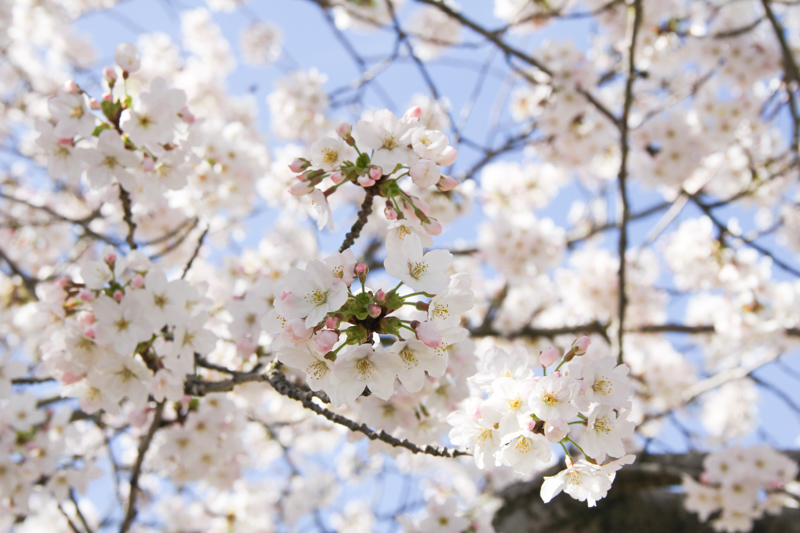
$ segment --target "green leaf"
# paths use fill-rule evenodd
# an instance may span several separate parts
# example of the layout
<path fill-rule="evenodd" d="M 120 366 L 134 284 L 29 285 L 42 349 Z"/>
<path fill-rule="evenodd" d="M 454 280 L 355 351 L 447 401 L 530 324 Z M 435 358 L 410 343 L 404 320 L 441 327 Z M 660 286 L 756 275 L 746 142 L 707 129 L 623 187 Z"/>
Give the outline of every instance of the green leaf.
<path fill-rule="evenodd" d="M 102 123 L 96 127 L 92 132 L 92 136 L 98 137 L 102 131 L 109 129 L 113 128 L 112 127 L 106 123 Z"/>

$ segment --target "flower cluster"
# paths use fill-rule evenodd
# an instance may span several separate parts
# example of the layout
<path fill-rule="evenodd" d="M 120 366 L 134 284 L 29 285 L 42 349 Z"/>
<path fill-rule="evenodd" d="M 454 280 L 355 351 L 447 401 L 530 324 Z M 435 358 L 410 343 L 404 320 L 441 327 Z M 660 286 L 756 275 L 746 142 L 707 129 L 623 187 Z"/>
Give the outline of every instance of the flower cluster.
<path fill-rule="evenodd" d="M 544 376 L 535 376 L 529 366 L 529 356 L 523 348 L 516 348 L 509 353 L 495 347 L 484 355 L 484 368 L 469 381 L 480 395 L 467 399 L 465 409 L 452 413 L 447 420 L 453 427 L 449 434 L 452 442 L 471 451 L 479 468 L 506 465 L 524 475 L 553 459 L 552 444 L 560 444 L 566 454 L 568 468 L 553 478 L 548 478 L 542 486 L 542 498 L 546 502 L 563 490 L 580 501 L 587 501 L 591 507 L 607 493 L 613 479 L 612 473 L 634 459 L 626 455 L 623 440 L 633 435 L 634 424 L 628 420 L 632 393 L 628 378 L 628 366 L 618 365 L 613 357 L 583 357 L 590 343 L 589 337 L 580 337 L 563 355 L 554 347 L 540 353 L 539 362 L 544 372 Z M 580 451 L 586 457 L 576 462 L 571 459 L 568 444 Z M 599 466 L 608 456 L 622 459 Z M 557 363 L 554 371 L 548 375 L 547 368 Z"/>
<path fill-rule="evenodd" d="M 798 464 L 765 444 L 748 448 L 732 447 L 707 455 L 703 462 L 703 471 L 698 482 L 687 474 L 683 474 L 683 488 L 686 494 L 684 504 L 687 510 L 698 514 L 700 521 L 707 522 L 712 515 L 716 516 L 711 523 L 714 530 L 732 533 L 751 531 L 754 521 L 762 517 L 765 513 L 778 515 L 783 507 L 798 507 L 798 500 L 787 491 L 797 495 L 797 484 L 794 480 L 798 474 Z"/>
<path fill-rule="evenodd" d="M 292 269 L 286 276 L 282 294 L 262 323 L 265 329 L 276 338 L 271 345 L 284 364 L 304 371 L 310 387 L 313 391 L 325 390 L 334 405 L 350 404 L 368 388 L 376 397 L 387 400 L 392 396 L 396 377 L 410 393 L 422 390 L 426 373 L 433 377 L 440 377 L 445 373 L 448 361 L 447 347 L 466 338 L 466 330 L 460 327 L 460 314 L 473 306 L 473 299 L 468 280 L 461 276 L 450 276 L 446 271 L 453 260 L 450 252 L 437 249 L 424 254 L 420 239 L 410 234 L 398 249 L 390 250 L 384 264 L 387 272 L 401 282 L 393 289 L 373 291 L 366 288 L 367 265 L 356 262 L 351 250 L 332 255 L 323 261 L 310 261 L 304 269 Z M 393 335 L 397 340 L 387 348 L 372 344 L 378 335 Z M 400 318 L 398 311 L 413 305 L 419 317 Z M 357 277 L 362 290 L 354 291 L 350 288 Z M 399 293 L 404 284 L 415 292 L 405 294 Z M 419 296 L 431 297 L 429 302 L 416 301 Z"/>
<path fill-rule="evenodd" d="M 100 100 L 91 97 L 73 82 L 69 81 L 56 97 L 49 100 L 48 105 L 53 123 L 41 121 L 37 126 L 40 134 L 36 144 L 47 154 L 49 172 L 54 179 L 66 175 L 71 182 L 78 182 L 83 171 L 91 188 L 101 188 L 111 184 L 114 179 L 129 193 L 141 188 L 154 198 L 169 190 L 176 190 L 186 186 L 193 154 L 189 148 L 195 142 L 194 117 L 186 108 L 186 95 L 183 91 L 168 88 L 164 80 L 158 77 L 152 81 L 149 91 L 143 92 L 134 99 L 128 92 L 128 78 L 140 68 L 139 52 L 132 44 L 117 45 L 115 56 L 117 70 L 109 67 L 104 70 L 105 92 Z M 92 112 L 100 110 L 101 116 Z"/>
<path fill-rule="evenodd" d="M 386 199 L 385 214 L 390 221 L 409 221 L 418 227 L 421 235 L 438 235 L 441 231 L 441 224 L 430 216 L 430 209 L 425 202 L 402 189 L 398 183 L 401 177 L 409 176 L 415 185 L 421 188 L 437 187 L 441 191 L 450 191 L 458 184 L 456 180 L 442 173 L 438 166 L 449 166 L 455 162 L 458 152 L 449 142 L 445 134 L 438 130 L 427 129 L 420 124 L 421 108 L 413 107 L 400 119 L 387 109 L 377 111 L 371 120 L 359 120 L 355 127 L 343 122 L 337 129 L 337 137 L 324 138 L 310 145 L 310 158 L 298 158 L 290 166 L 300 180 L 289 189 L 295 196 L 310 195 L 319 213 L 319 228 L 332 221 L 327 200 L 343 183 L 353 182 L 366 189 Z M 323 182 L 327 187 L 324 191 L 318 188 Z"/>
<path fill-rule="evenodd" d="M 206 355 L 215 348 L 216 336 L 204 327 L 208 317 L 207 302 L 192 285 L 181 279 L 169 281 L 161 269 L 151 264 L 143 254 L 135 252 L 119 258 L 110 247 L 104 251 L 103 259 L 88 262 L 80 270 L 82 281 L 63 280 L 58 286 L 43 294 L 38 305 L 41 311 L 47 311 L 58 316 L 50 338 L 42 347 L 44 364 L 51 374 L 67 385 L 64 395 L 78 397 L 82 409 L 89 414 L 101 409 L 114 413 L 119 412 L 119 402 L 127 397 L 136 407 L 146 407 L 149 395 L 160 401 L 165 398 L 176 401 L 183 397 L 183 377 L 194 372 L 194 354 Z"/>

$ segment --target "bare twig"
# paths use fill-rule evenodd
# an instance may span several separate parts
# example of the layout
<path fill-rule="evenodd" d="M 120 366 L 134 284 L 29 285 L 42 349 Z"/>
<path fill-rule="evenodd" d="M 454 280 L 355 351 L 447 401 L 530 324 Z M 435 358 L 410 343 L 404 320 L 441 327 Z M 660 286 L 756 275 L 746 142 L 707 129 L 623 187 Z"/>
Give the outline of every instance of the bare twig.
<path fill-rule="evenodd" d="M 153 437 L 161 424 L 164 406 L 164 402 L 159 402 L 155 410 L 153 420 L 146 434 L 141 437 L 138 449 L 138 454 L 131 475 L 127 510 L 123 521 L 120 527 L 119 533 L 125 533 L 129 530 L 135 519 L 138 511 L 136 504 L 139 490 L 139 480 L 145 456 L 151 444 Z"/>

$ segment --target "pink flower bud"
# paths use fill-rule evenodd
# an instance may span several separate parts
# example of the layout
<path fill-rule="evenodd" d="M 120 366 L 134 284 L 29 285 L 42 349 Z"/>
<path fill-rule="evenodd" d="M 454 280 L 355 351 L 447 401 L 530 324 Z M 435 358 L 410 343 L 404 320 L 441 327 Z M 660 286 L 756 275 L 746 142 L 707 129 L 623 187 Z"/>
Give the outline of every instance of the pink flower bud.
<path fill-rule="evenodd" d="M 360 277 L 365 276 L 368 272 L 368 267 L 366 264 L 362 263 L 357 263 L 355 266 L 354 270 L 356 275 Z"/>
<path fill-rule="evenodd" d="M 395 210 L 393 206 L 387 204 L 384 210 L 384 215 L 385 215 L 387 219 L 392 221 L 397 219 L 398 215 L 396 210 Z"/>
<path fill-rule="evenodd" d="M 145 154 L 142 163 L 141 168 L 146 172 L 153 172 L 155 169 L 155 161 L 148 155 L 150 154 Z"/>
<path fill-rule="evenodd" d="M 104 261 L 108 264 L 112 264 L 114 263 L 116 259 L 116 255 L 112 253 L 109 253 L 104 259 Z"/>
<path fill-rule="evenodd" d="M 336 317 L 334 316 L 327 316 L 325 320 L 325 326 L 330 329 L 335 329 L 338 325 L 338 321 Z"/>
<path fill-rule="evenodd" d="M 439 180 L 436 186 L 442 192 L 446 192 L 451 190 L 458 186 L 459 182 L 455 179 L 448 175 L 442 175 Z"/>
<path fill-rule="evenodd" d="M 99 110 L 101 109 L 101 105 L 99 101 L 95 98 L 91 98 L 89 102 L 89 105 L 90 109 L 95 110 Z"/>
<path fill-rule="evenodd" d="M 582 336 L 575 341 L 572 346 L 572 350 L 576 355 L 580 356 L 585 354 L 588 348 L 591 343 L 590 337 L 586 336 Z"/>
<path fill-rule="evenodd" d="M 376 182 L 374 180 L 367 176 L 360 176 L 357 180 L 359 184 L 363 187 L 369 187 L 373 186 Z"/>
<path fill-rule="evenodd" d="M 527 431 L 533 431 L 536 425 L 536 421 L 529 417 L 520 416 L 519 419 L 520 427 Z"/>
<path fill-rule="evenodd" d="M 103 76 L 105 80 L 111 83 L 112 82 L 116 81 L 117 77 L 117 73 L 113 67 L 105 67 L 103 70 Z"/>
<path fill-rule="evenodd" d="M 309 162 L 302 158 L 295 158 L 289 166 L 289 168 L 292 172 L 297 173 L 303 172 L 305 170 L 309 167 Z"/>
<path fill-rule="evenodd" d="M 289 193 L 295 196 L 301 196 L 306 195 L 311 193 L 314 189 L 313 185 L 303 182 L 299 182 L 292 185 L 289 190 Z"/>
<path fill-rule="evenodd" d="M 193 124 L 196 120 L 195 116 L 189 111 L 188 107 L 184 106 L 178 114 L 185 123 L 189 124 Z"/>
<path fill-rule="evenodd" d="M 322 330 L 314 337 L 313 341 L 318 351 L 322 353 L 325 353 L 331 350 L 339 339 L 339 334 L 330 330 Z"/>
<path fill-rule="evenodd" d="M 449 166 L 453 164 L 458 156 L 458 152 L 455 148 L 451 146 L 447 146 L 441 153 L 436 161 L 437 164 L 443 166 Z"/>
<path fill-rule="evenodd" d="M 287 321 L 284 327 L 283 334 L 284 338 L 295 344 L 301 343 L 311 339 L 314 330 L 310 328 L 306 328 L 304 320 L 298 318 Z"/>
<path fill-rule="evenodd" d="M 415 329 L 416 337 L 427 346 L 431 348 L 437 348 L 441 345 L 442 339 L 441 334 L 434 324 L 428 320 L 420 323 Z"/>
<path fill-rule="evenodd" d="M 131 286 L 135 289 L 139 289 L 144 286 L 145 282 L 145 278 L 139 274 L 138 274 L 132 279 L 131 284 Z"/>
<path fill-rule="evenodd" d="M 73 144 L 73 138 L 61 138 L 56 142 L 60 145 L 65 146 L 72 146 Z"/>
<path fill-rule="evenodd" d="M 65 83 L 64 88 L 67 92 L 72 93 L 79 93 L 80 89 L 74 80 L 67 80 Z"/>
<path fill-rule="evenodd" d="M 240 355 L 247 357 L 255 353 L 257 348 L 256 344 L 248 337 L 244 337 L 246 338 L 239 339 L 236 343 L 237 350 Z"/>
<path fill-rule="evenodd" d="M 84 327 L 87 328 L 96 322 L 96 318 L 92 312 L 88 311 L 83 311 L 77 314 L 77 319 L 79 324 Z"/>
<path fill-rule="evenodd" d="M 349 123 L 343 122 L 337 126 L 336 130 L 336 134 L 340 137 L 346 140 L 350 136 L 352 131 L 352 127 Z"/>
<path fill-rule="evenodd" d="M 62 289 L 67 287 L 70 283 L 70 280 L 67 278 L 59 278 L 54 284 Z"/>
<path fill-rule="evenodd" d="M 341 172 L 337 170 L 338 171 L 335 171 L 330 174 L 330 178 L 333 182 L 333 183 L 338 185 L 344 181 L 344 177 Z"/>
<path fill-rule="evenodd" d="M 569 427 L 566 421 L 561 419 L 557 419 L 551 422 L 545 422 L 544 429 L 545 436 L 551 443 L 557 443 L 564 439 L 569 434 Z"/>
<path fill-rule="evenodd" d="M 699 478 L 700 482 L 704 484 L 708 484 L 711 483 L 711 477 L 709 473 L 707 472 L 703 472 L 700 476 Z"/>
<path fill-rule="evenodd" d="M 369 169 L 369 177 L 375 181 L 379 180 L 382 176 L 383 175 L 383 171 L 381 167 L 375 165 L 371 165 Z"/>
<path fill-rule="evenodd" d="M 421 107 L 418 106 L 414 106 L 406 111 L 403 118 L 414 118 L 419 119 L 421 116 L 422 112 Z"/>
<path fill-rule="evenodd" d="M 83 332 L 84 336 L 88 338 L 93 339 L 95 338 L 95 331 L 93 327 L 87 327 L 89 328 L 85 328 Z"/>
<path fill-rule="evenodd" d="M 103 100 L 109 102 L 113 102 L 113 98 L 112 94 L 108 93 L 107 93 L 103 95 Z"/>
<path fill-rule="evenodd" d="M 543 367 L 547 367 L 551 365 L 560 358 L 560 352 L 555 348 L 551 347 L 546 350 L 540 354 L 539 362 Z"/>
<path fill-rule="evenodd" d="M 382 290 L 378 290 L 376 294 L 375 295 L 375 300 L 379 303 L 384 303 L 386 299 L 386 293 Z"/>
<path fill-rule="evenodd" d="M 427 218 L 422 224 L 424 230 L 430 235 L 435 236 L 441 234 L 442 230 L 442 226 L 439 222 L 431 218 Z"/>
<path fill-rule="evenodd" d="M 75 375 L 68 371 L 65 371 L 61 378 L 61 382 L 65 385 L 68 385 L 79 381 L 84 378 L 84 375 Z"/>
<path fill-rule="evenodd" d="M 135 409 L 131 411 L 128 415 L 128 420 L 132 426 L 139 428 L 144 426 L 147 422 L 147 412 L 145 408 L 141 409 Z"/>
<path fill-rule="evenodd" d="M 380 306 L 375 304 L 372 304 L 368 306 L 368 311 L 369 315 L 373 318 L 377 318 L 381 314 L 382 310 Z"/>
<path fill-rule="evenodd" d="M 124 297 L 124 293 L 120 290 L 118 290 L 113 293 L 113 298 L 118 302 L 120 302 Z"/>

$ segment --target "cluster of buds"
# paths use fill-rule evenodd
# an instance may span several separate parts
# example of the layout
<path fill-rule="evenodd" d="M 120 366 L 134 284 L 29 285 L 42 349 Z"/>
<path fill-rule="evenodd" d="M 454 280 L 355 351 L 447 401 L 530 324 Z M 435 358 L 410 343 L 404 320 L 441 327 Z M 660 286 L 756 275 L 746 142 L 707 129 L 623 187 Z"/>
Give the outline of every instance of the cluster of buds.
<path fill-rule="evenodd" d="M 368 271 L 366 265 L 356 262 L 351 250 L 335 254 L 322 261 L 310 261 L 304 270 L 294 269 L 287 274 L 281 297 L 275 300 L 275 307 L 265 318 L 261 326 L 274 337 L 272 348 L 282 363 L 304 371 L 310 388 L 315 391 L 325 390 L 334 405 L 351 404 L 367 389 L 379 398 L 388 400 L 393 393 L 396 377 L 411 393 L 421 390 L 426 374 L 435 378 L 443 375 L 447 367 L 449 346 L 465 339 L 467 332 L 459 326 L 461 313 L 473 307 L 473 298 L 468 281 L 459 275 L 452 278 L 445 272 L 452 260 L 452 254 L 443 250 L 435 250 L 424 254 L 419 239 L 410 235 L 402 249 L 390 251 L 385 262 L 386 272 L 402 281 L 389 291 L 367 289 L 365 282 Z M 386 346 L 374 345 L 376 339 L 392 336 L 396 339 Z M 415 311 L 398 316 L 400 309 L 413 307 Z M 404 284 L 416 292 L 400 293 Z M 361 290 L 350 290 L 357 278 Z M 421 296 L 430 297 L 430 301 L 417 301 Z"/>
<path fill-rule="evenodd" d="M 165 273 L 140 252 L 135 251 L 122 258 L 108 246 L 100 259 L 88 262 L 80 269 L 81 281 L 62 279 L 46 292 L 38 304 L 42 312 L 56 313 L 61 317 L 42 349 L 44 362 L 51 374 L 66 384 L 65 395 L 77 397 L 83 410 L 92 413 L 101 408 L 112 413 L 119 411 L 119 402 L 125 397 L 138 408 L 146 406 L 149 397 L 178 401 L 183 398 L 183 377 L 194 372 L 195 355 L 205 356 L 215 348 L 218 337 L 204 327 L 208 319 L 207 302 L 186 280 L 168 280 Z"/>
<path fill-rule="evenodd" d="M 296 158 L 288 167 L 296 174 L 299 181 L 290 187 L 290 192 L 298 196 L 310 194 L 314 202 L 328 204 L 326 199 L 345 183 L 352 182 L 386 199 L 385 214 L 389 220 L 409 219 L 422 225 L 430 235 L 437 235 L 441 230 L 441 225 L 429 216 L 430 209 L 425 202 L 403 189 L 397 181 L 408 175 L 414 184 L 421 188 L 434 187 L 443 192 L 450 191 L 459 184 L 455 179 L 442 173 L 439 167 L 453 165 L 458 154 L 442 131 L 425 129 L 419 122 L 421 111 L 419 107 L 413 107 L 400 120 L 389 110 L 378 110 L 371 120 L 360 120 L 355 127 L 344 122 L 336 130 L 337 136 L 319 140 L 310 147 L 310 158 Z M 330 185 L 323 191 L 317 187 Z"/>
<path fill-rule="evenodd" d="M 538 357 L 544 375 L 536 377 L 529 366 L 529 356 L 523 348 L 517 348 L 510 353 L 496 348 L 486 353 L 483 360 L 484 368 L 469 381 L 478 394 L 466 400 L 465 409 L 452 413 L 447 420 L 453 427 L 449 435 L 452 442 L 471 450 L 479 469 L 503 464 L 511 467 L 518 473 L 527 474 L 549 462 L 553 458 L 552 445 L 560 445 L 566 456 L 567 470 L 544 482 L 542 496 L 546 502 L 562 490 L 591 506 L 606 494 L 613 474 L 621 465 L 631 462 L 634 457 L 626 455 L 623 440 L 633 435 L 634 425 L 628 418 L 632 393 L 628 377 L 629 367 L 618 365 L 613 357 L 594 357 L 586 355 L 590 342 L 589 337 L 581 337 L 563 354 L 553 347 L 543 352 Z M 621 459 L 603 465 L 603 461 L 609 456 Z M 577 451 L 584 456 L 575 462 L 571 455 Z M 586 482 L 588 477 L 601 479 L 604 483 Z M 548 367 L 555 367 L 548 375 Z"/>

